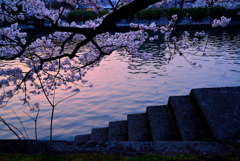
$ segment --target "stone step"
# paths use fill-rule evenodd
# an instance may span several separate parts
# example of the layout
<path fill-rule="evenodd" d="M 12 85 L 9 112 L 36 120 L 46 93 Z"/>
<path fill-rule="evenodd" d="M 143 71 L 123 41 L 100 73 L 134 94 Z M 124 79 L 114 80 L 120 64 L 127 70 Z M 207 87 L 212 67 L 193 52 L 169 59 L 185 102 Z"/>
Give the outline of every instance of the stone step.
<path fill-rule="evenodd" d="M 153 106 L 147 107 L 147 117 L 149 124 L 151 135 L 153 141 L 168 141 L 177 140 L 176 138 L 176 134 L 172 123 L 170 115 L 168 109 L 167 105 L 162 105 L 164 106 Z"/>
<path fill-rule="evenodd" d="M 106 141 L 108 140 L 108 136 L 109 128 L 107 127 L 103 127 L 105 128 L 98 128 L 92 129 L 91 138 L 90 140 L 93 141 Z"/>
<path fill-rule="evenodd" d="M 191 90 L 190 94 L 191 98 L 195 101 L 195 103 L 199 108 L 202 112 L 210 129 L 210 131 L 217 141 L 226 142 L 235 142 L 239 140 L 240 140 L 240 87 L 224 87 L 220 88 L 209 88 L 195 89 Z"/>
<path fill-rule="evenodd" d="M 201 120 L 199 115 L 198 115 L 193 103 L 189 96 L 171 96 L 170 98 L 169 96 L 168 106 L 173 116 L 174 120 L 175 123 L 183 141 L 193 141 L 200 140 L 204 138 L 208 138 L 206 131 L 206 129 L 203 124 Z"/>
<path fill-rule="evenodd" d="M 88 134 L 84 135 L 76 135 L 74 141 L 90 141 L 91 135 L 92 134 Z"/>
<path fill-rule="evenodd" d="M 151 138 L 150 132 L 148 128 L 148 123 L 146 113 L 141 113 L 139 114 L 131 114 L 127 115 L 128 125 L 128 140 L 131 141 L 149 141 L 153 140 Z"/>
<path fill-rule="evenodd" d="M 128 139 L 128 133 L 127 128 L 128 130 L 127 125 L 127 120 L 123 120 L 125 121 L 121 121 L 109 122 L 109 128 L 108 141 L 127 141 Z"/>

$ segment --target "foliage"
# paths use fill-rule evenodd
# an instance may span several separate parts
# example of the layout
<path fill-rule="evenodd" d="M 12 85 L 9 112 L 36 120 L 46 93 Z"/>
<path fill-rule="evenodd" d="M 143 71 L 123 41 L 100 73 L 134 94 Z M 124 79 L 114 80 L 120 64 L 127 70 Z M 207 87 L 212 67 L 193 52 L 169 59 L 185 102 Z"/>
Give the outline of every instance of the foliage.
<path fill-rule="evenodd" d="M 154 154 L 145 155 L 137 157 L 130 157 L 110 156 L 106 156 L 95 154 L 81 154 L 68 156 L 52 155 L 46 155 L 20 154 L 0 154 L 0 159 L 4 161 L 13 161 L 17 160 L 26 161 L 28 160 L 49 161 L 93 161 L 91 160 L 98 161 L 150 161 L 154 160 L 163 161 L 168 160 L 187 159 L 198 159 L 198 157 L 196 156 L 184 155 L 172 157 L 168 157 L 159 155 L 152 155 Z"/>
<path fill-rule="evenodd" d="M 172 11 L 167 11 L 173 9 L 145 9 L 140 11 L 135 14 L 131 15 L 126 18 L 128 22 L 130 22 L 135 18 L 137 18 L 139 20 L 148 20 L 148 21 L 152 20 L 156 20 L 162 17 L 164 17 L 167 15 L 163 12 L 168 12 L 169 14 L 170 15 Z M 93 20 L 100 16 L 100 15 L 95 13 L 92 11 L 72 11 L 68 13 L 67 20 L 68 22 L 77 21 L 75 22 L 84 21 L 84 22 L 90 19 Z M 102 15 L 106 15 L 108 12 L 109 11 L 104 11 L 103 10 Z M 168 18 L 171 19 L 171 16 Z"/>
<path fill-rule="evenodd" d="M 130 22 L 135 18 L 137 18 L 139 20 L 156 20 L 160 18 L 165 16 L 164 13 L 163 9 L 145 9 L 147 10 L 143 10 L 133 15 L 129 16 L 126 18 L 128 22 Z M 92 11 L 72 11 L 68 13 L 67 20 L 69 22 L 75 21 L 77 22 L 82 21 L 93 20 L 100 16 L 100 14 L 98 14 Z M 107 11 L 103 11 L 101 14 L 104 15 L 105 15 L 109 12 Z"/>
<path fill-rule="evenodd" d="M 98 13 L 97 15 L 95 12 L 91 11 L 72 11 L 70 12 L 69 12 L 67 17 L 67 21 L 71 23 L 71 22 L 75 21 L 78 22 L 82 21 L 84 22 L 88 20 L 92 20 L 97 19 L 95 18 L 102 16 Z M 100 14 L 105 15 L 109 12 L 108 11 L 104 11 Z"/>
<path fill-rule="evenodd" d="M 229 17 L 234 18 L 238 17 L 237 12 L 240 10 L 236 9 L 230 9 L 226 10 L 224 7 L 216 6 L 217 7 L 212 7 L 208 9 L 207 8 L 199 7 L 187 9 L 184 9 L 181 17 L 186 16 L 191 17 L 191 20 L 196 21 L 201 21 L 208 16 L 212 16 L 214 18 L 218 18 L 219 20 L 222 15 Z M 139 20 L 148 20 L 148 21 L 152 20 L 156 20 L 162 17 L 167 17 L 170 21 L 172 15 L 174 14 L 178 14 L 181 10 L 178 8 L 170 8 L 166 9 L 147 9 L 140 11 L 133 15 L 129 16 L 126 18 L 128 22 L 132 22 L 135 18 Z M 77 22 L 82 21 L 93 20 L 100 16 L 101 15 L 95 13 L 92 11 L 72 11 L 68 13 L 67 20 L 69 22 L 75 21 Z M 104 11 L 103 10 L 102 15 L 106 15 L 109 11 Z"/>
<path fill-rule="evenodd" d="M 137 13 L 136 16 L 138 19 L 142 20 L 146 19 L 144 20 L 156 20 L 164 16 L 164 13 L 162 9 L 150 9 L 146 10 L 143 10 Z"/>
<path fill-rule="evenodd" d="M 234 18 L 238 17 L 237 12 L 240 10 L 238 9 L 226 9 L 225 7 L 219 6 L 214 6 L 216 7 L 211 7 L 209 10 L 209 16 L 213 16 L 211 17 L 219 19 L 221 16 L 225 16 L 229 17 Z"/>
<path fill-rule="evenodd" d="M 206 17 L 208 16 L 208 12 L 206 12 L 206 8 L 200 7 L 196 7 L 198 8 L 190 8 L 188 11 L 188 16 L 191 17 L 191 20 L 196 21 L 201 21 Z"/>
<path fill-rule="evenodd" d="M 209 14 L 214 18 L 219 18 L 223 15 L 225 15 L 225 11 L 226 11 L 224 7 L 220 6 L 214 6 L 216 7 L 211 7 L 210 10 Z"/>
<path fill-rule="evenodd" d="M 226 12 L 225 16 L 230 17 L 233 19 L 239 17 L 239 15 L 237 14 L 239 11 L 239 9 L 228 9 L 230 10 L 226 10 Z"/>
<path fill-rule="evenodd" d="M 172 156 L 166 156 L 150 154 L 136 157 L 124 157 L 112 155 L 109 156 L 105 156 L 97 154 L 82 154 L 66 156 L 56 155 L 44 155 L 24 154 L 0 154 L 0 160 L 3 161 L 17 161 L 15 160 L 22 161 L 31 161 L 35 160 L 40 161 L 94 161 L 144 161 L 152 161 L 156 160 L 157 161 L 184 160 L 195 160 L 204 159 L 201 157 L 188 155 Z M 205 155 L 204 160 L 214 160 L 218 159 L 225 160 L 234 160 L 235 157 L 234 157 L 233 153 L 229 153 L 228 155 L 223 157 L 206 156 Z"/>
<path fill-rule="evenodd" d="M 171 7 L 173 8 L 168 9 L 166 15 L 166 16 L 170 21 L 172 19 L 172 15 L 179 15 L 181 9 L 179 8 Z M 183 9 L 183 12 L 179 18 L 181 20 L 184 15 L 185 15 L 185 11 Z"/>

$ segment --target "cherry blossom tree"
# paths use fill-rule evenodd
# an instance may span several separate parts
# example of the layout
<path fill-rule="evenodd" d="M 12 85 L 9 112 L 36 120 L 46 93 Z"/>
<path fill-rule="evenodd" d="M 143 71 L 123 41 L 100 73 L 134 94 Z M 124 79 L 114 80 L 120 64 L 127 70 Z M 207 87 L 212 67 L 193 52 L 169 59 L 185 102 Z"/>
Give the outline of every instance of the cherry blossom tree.
<path fill-rule="evenodd" d="M 205 36 L 204 31 L 196 32 L 193 41 L 189 42 L 187 39 L 179 40 L 173 34 L 185 0 L 181 0 L 181 10 L 179 15 L 174 15 L 168 25 L 158 27 L 154 22 L 149 25 L 137 24 L 130 23 L 131 31 L 123 33 L 114 32 L 116 28 L 116 23 L 125 18 L 154 4 L 158 7 L 169 0 L 118 0 L 116 6 L 109 0 L 112 10 L 107 14 L 93 21 L 92 20 L 86 21 L 83 25 L 79 25 L 75 22 L 70 23 L 63 23 L 62 18 L 68 11 L 69 5 L 86 5 L 91 7 L 97 14 L 104 10 L 99 0 L 58 0 L 59 3 L 64 1 L 66 5 L 58 9 L 50 9 L 45 7 L 45 3 L 39 0 L 6 0 L 1 4 L 0 11 L 0 58 L 1 62 L 0 67 L 0 87 L 1 89 L 0 102 L 1 109 L 5 107 L 10 99 L 19 93 L 24 93 L 19 99 L 24 105 L 28 105 L 30 110 L 39 109 L 41 104 L 38 102 L 32 102 L 31 97 L 38 95 L 44 95 L 52 108 L 52 112 L 50 126 L 50 140 L 52 140 L 52 122 L 55 107 L 62 101 L 54 102 L 56 89 L 61 88 L 65 90 L 70 90 L 75 94 L 79 92 L 82 86 L 93 86 L 84 77 L 88 71 L 99 65 L 104 57 L 116 51 L 121 55 L 127 55 L 131 61 L 128 68 L 132 69 L 136 68 L 133 62 L 137 59 L 144 61 L 149 60 L 153 54 L 144 52 L 142 53 L 138 52 L 138 48 L 142 45 L 144 41 L 158 41 L 159 35 L 150 36 L 149 32 L 160 32 L 164 38 L 166 43 L 161 45 L 162 48 L 167 49 L 173 54 L 178 54 L 183 55 L 182 51 L 187 49 L 191 46 L 195 46 L 197 50 L 203 50 L 197 46 L 199 38 Z M 219 20 L 212 21 L 212 27 L 225 27 L 231 19 L 223 17 Z M 37 22 L 33 23 L 25 20 L 30 17 L 41 20 L 48 21 L 51 25 L 45 25 Z M 9 124 L 0 116 L 0 121 L 3 123 L 20 139 L 13 125 Z M 26 65 L 24 69 L 20 67 L 12 67 L 6 64 L 12 60 L 17 61 L 21 64 Z M 31 32 L 23 32 L 19 27 L 19 23 L 33 28 Z M 183 38 L 189 37 L 189 33 L 186 30 L 182 35 Z M 171 59 L 171 58 L 160 60 L 160 64 Z M 206 4 L 212 5 L 213 1 L 206 1 Z M 189 62 L 193 67 L 197 64 Z M 37 118 L 32 118 L 36 124 Z"/>

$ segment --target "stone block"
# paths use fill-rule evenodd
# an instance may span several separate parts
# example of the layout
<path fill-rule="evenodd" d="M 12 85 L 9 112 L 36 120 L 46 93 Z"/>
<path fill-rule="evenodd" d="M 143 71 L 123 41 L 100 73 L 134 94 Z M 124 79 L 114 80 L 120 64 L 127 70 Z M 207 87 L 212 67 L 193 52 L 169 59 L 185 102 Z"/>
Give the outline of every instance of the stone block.
<path fill-rule="evenodd" d="M 108 139 L 108 132 L 109 128 L 107 127 L 103 128 L 98 128 L 92 129 L 91 137 L 91 141 L 107 141 Z"/>
<path fill-rule="evenodd" d="M 126 141 L 128 140 L 127 129 L 127 121 L 125 120 L 126 121 L 121 121 L 109 122 L 109 130 L 108 141 Z"/>
<path fill-rule="evenodd" d="M 172 125 L 173 125 L 172 123 L 168 109 L 169 108 L 165 105 L 161 106 L 155 106 L 147 107 L 147 116 L 149 124 L 149 129 L 150 127 L 151 134 L 153 141 L 171 141 L 176 139 L 175 132 Z"/>
<path fill-rule="evenodd" d="M 193 89 L 191 90 L 190 95 L 203 114 L 209 127 L 212 134 L 218 141 L 227 142 L 235 142 L 240 140 L 240 87 L 223 87 L 221 88 L 211 88 Z"/>
<path fill-rule="evenodd" d="M 90 141 L 91 135 L 92 134 L 88 134 L 84 135 L 76 135 L 74 141 Z"/>
<path fill-rule="evenodd" d="M 131 141 L 150 141 L 151 139 L 150 133 L 148 128 L 148 124 L 147 120 L 146 113 L 141 113 L 139 114 L 130 114 L 127 116 L 128 124 L 128 140 Z"/>
<path fill-rule="evenodd" d="M 190 141 L 199 140 L 207 137 L 207 133 L 206 132 L 207 128 L 205 127 L 198 114 L 189 96 L 170 96 L 169 99 L 168 105 L 172 112 L 174 116 L 175 117 L 173 117 L 178 129 L 180 134 L 183 141 Z"/>

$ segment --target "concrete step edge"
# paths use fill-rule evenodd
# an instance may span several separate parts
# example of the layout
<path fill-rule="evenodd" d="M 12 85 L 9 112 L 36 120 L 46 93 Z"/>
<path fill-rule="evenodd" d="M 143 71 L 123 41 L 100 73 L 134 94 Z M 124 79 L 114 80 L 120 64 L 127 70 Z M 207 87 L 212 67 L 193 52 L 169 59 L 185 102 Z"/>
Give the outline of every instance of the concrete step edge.
<path fill-rule="evenodd" d="M 109 122 L 109 128 L 108 141 L 128 141 L 128 133 L 127 120 L 121 120 L 123 121 L 119 121 Z"/>
<path fill-rule="evenodd" d="M 138 113 L 136 114 L 129 114 L 127 115 L 128 127 L 128 140 L 131 141 L 152 141 L 149 129 L 148 124 L 146 113 Z"/>
<path fill-rule="evenodd" d="M 83 135 L 76 135 L 74 141 L 90 141 L 91 135 L 92 134 L 87 134 Z"/>
<path fill-rule="evenodd" d="M 91 139 L 89 140 L 94 141 L 107 141 L 108 139 L 109 127 L 106 127 L 102 128 L 96 128 L 92 129 L 91 135 Z"/>
<path fill-rule="evenodd" d="M 162 105 L 160 106 L 151 106 L 147 107 L 146 111 L 147 115 L 148 122 L 151 135 L 153 141 L 168 141 L 179 140 L 176 135 L 175 128 L 173 124 L 172 119 L 170 115 L 169 110 L 167 105 Z"/>
<path fill-rule="evenodd" d="M 190 95 L 193 99 L 199 110 L 202 114 L 202 117 L 206 120 L 205 122 L 208 127 L 210 132 L 214 138 L 218 141 L 227 143 L 238 142 L 240 139 L 240 102 L 240 86 L 235 87 L 225 87 L 211 88 L 207 88 L 191 89 Z"/>
<path fill-rule="evenodd" d="M 177 130 L 181 137 L 183 141 L 189 141 L 200 140 L 204 138 L 210 138 L 207 134 L 208 128 L 205 127 L 203 122 L 204 122 L 199 115 L 199 112 L 198 112 L 189 95 L 184 95 L 182 96 L 170 96 L 168 102 L 168 106 L 171 112 L 172 117 L 174 121 L 174 123 L 177 128 Z"/>

